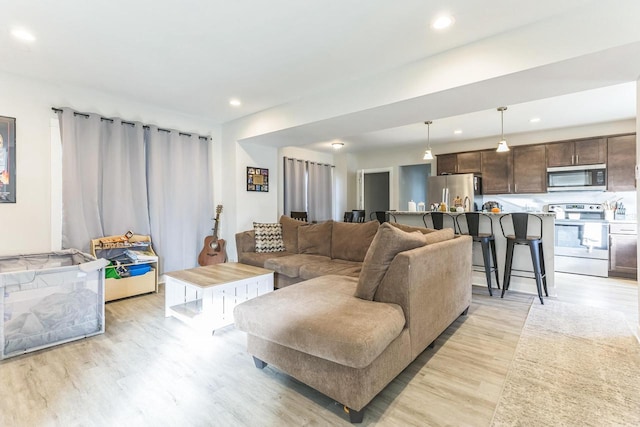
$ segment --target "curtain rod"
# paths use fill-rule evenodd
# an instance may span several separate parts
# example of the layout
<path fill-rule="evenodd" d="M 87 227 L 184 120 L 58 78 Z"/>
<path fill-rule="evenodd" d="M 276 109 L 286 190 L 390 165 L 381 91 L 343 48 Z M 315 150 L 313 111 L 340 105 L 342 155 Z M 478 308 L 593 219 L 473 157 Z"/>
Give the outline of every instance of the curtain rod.
<path fill-rule="evenodd" d="M 286 160 L 292 160 L 298 162 L 302 162 L 306 163 L 315 164 L 322 166 L 329 166 L 333 168 L 335 167 L 334 165 L 325 163 L 321 163 L 312 161 L 299 159 L 283 156 L 283 159 Z"/>
<path fill-rule="evenodd" d="M 77 112 L 74 111 L 74 116 L 82 116 L 88 118 L 90 117 L 89 114 Z M 191 137 L 194 136 L 190 133 L 182 132 L 178 132 L 179 136 L 186 136 Z M 52 110 L 57 113 L 62 113 L 65 111 L 59 108 L 53 107 L 52 106 Z M 135 123 L 121 120 L 121 124 L 132 125 L 130 126 L 135 126 Z M 198 139 L 205 140 L 212 140 L 211 137 L 202 136 L 198 135 Z M 166 132 L 170 134 L 171 130 L 162 128 L 156 128 L 160 132 Z M 108 121 L 112 123 L 115 120 L 108 118 L 100 117 L 101 121 Z M 143 125 L 143 129 L 150 129 L 150 125 Z"/>

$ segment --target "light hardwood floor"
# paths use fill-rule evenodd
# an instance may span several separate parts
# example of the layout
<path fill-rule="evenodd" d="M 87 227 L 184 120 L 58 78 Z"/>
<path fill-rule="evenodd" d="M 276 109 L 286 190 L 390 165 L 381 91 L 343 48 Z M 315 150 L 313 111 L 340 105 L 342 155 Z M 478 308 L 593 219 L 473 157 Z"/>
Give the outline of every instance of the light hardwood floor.
<path fill-rule="evenodd" d="M 197 333 L 174 318 L 163 318 L 163 293 L 158 293 L 106 304 L 107 330 L 105 334 L 0 362 L 0 426 L 330 426 L 351 425 L 339 404 L 271 367 L 258 371 L 245 350 L 245 335 L 231 326 L 218 331 L 215 336 Z M 468 315 L 457 320 L 436 342 L 435 348 L 428 349 L 368 405 L 363 426 L 416 426 L 449 425 L 489 426 L 533 296 L 509 291 L 504 299 L 488 296 L 486 289 L 474 287 L 473 302 Z M 586 279 L 582 276 L 558 275 L 558 299 L 578 304 L 596 305 L 621 310 L 637 325 L 637 287 L 634 281 Z"/>

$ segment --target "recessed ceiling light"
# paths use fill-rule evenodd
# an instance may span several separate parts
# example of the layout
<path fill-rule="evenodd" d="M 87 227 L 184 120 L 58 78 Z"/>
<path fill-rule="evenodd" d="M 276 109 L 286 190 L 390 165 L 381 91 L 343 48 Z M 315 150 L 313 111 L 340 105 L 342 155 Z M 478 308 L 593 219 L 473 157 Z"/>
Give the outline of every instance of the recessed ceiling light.
<path fill-rule="evenodd" d="M 241 106 L 241 101 L 238 99 L 234 98 L 230 100 L 229 103 L 232 106 L 237 107 Z"/>
<path fill-rule="evenodd" d="M 464 132 L 460 129 L 455 129 L 453 133 L 457 135 L 461 134 Z"/>
<path fill-rule="evenodd" d="M 337 150 L 341 149 L 344 145 L 344 143 L 340 142 L 334 142 L 331 144 L 334 149 Z"/>
<path fill-rule="evenodd" d="M 542 120 L 538 117 L 534 117 L 529 120 L 531 124 L 532 123 L 536 123 L 541 121 Z"/>
<path fill-rule="evenodd" d="M 19 40 L 26 42 L 34 42 L 36 39 L 34 35 L 30 32 L 27 30 L 23 28 L 16 28 L 11 31 L 12 36 Z"/>
<path fill-rule="evenodd" d="M 449 27 L 455 22 L 453 17 L 449 15 L 442 15 L 433 21 L 431 26 L 433 29 L 440 30 L 444 29 Z"/>

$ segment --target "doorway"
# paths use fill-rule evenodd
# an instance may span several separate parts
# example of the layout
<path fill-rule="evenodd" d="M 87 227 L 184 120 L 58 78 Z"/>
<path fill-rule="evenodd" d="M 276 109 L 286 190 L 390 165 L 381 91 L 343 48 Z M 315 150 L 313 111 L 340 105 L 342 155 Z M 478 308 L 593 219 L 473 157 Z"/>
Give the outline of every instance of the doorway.
<path fill-rule="evenodd" d="M 375 173 L 365 173 L 364 178 L 364 208 L 367 216 L 371 218 L 371 213 L 377 211 L 388 211 L 390 207 L 390 198 L 389 185 L 390 181 L 389 176 L 389 172 L 377 172 Z"/>
<path fill-rule="evenodd" d="M 379 211 L 386 211 L 391 209 L 394 195 L 390 184 L 394 180 L 392 168 L 378 168 L 376 169 L 362 169 L 357 171 L 357 209 L 364 209 L 367 219 L 371 218 L 372 212 Z"/>

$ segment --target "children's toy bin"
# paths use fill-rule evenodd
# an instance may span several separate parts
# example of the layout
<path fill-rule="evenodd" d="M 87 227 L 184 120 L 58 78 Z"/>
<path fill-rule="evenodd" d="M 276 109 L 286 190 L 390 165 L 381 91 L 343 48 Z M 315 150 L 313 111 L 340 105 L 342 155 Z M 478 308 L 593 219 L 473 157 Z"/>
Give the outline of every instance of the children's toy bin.
<path fill-rule="evenodd" d="M 0 257 L 0 359 L 6 358 L 82 338 L 104 333 L 104 292 L 106 260 L 97 260 L 93 257 L 74 249 L 49 253 Z"/>

